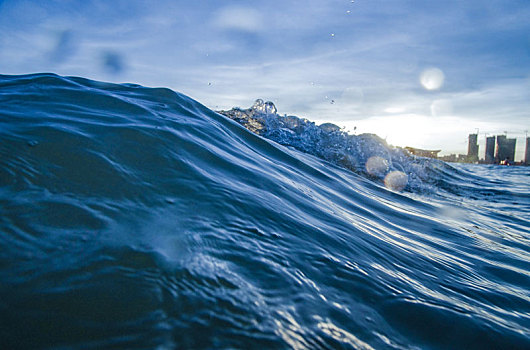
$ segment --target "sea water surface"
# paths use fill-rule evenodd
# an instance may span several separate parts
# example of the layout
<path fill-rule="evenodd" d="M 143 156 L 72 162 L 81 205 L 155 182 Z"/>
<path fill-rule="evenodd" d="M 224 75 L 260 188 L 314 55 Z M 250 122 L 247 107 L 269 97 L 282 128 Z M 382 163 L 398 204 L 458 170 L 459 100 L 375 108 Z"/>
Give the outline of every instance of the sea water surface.
<path fill-rule="evenodd" d="M 116 348 L 197 349 L 201 348 L 288 349 L 438 349 L 530 348 L 530 167 L 455 165 L 411 156 L 373 136 L 349 136 L 331 125 L 319 127 L 304 119 L 282 116 L 258 103 L 251 112 L 266 128 L 257 133 L 185 96 L 168 89 L 106 83 L 49 74 L 0 77 L 0 348 L 5 349 L 30 348 Z"/>

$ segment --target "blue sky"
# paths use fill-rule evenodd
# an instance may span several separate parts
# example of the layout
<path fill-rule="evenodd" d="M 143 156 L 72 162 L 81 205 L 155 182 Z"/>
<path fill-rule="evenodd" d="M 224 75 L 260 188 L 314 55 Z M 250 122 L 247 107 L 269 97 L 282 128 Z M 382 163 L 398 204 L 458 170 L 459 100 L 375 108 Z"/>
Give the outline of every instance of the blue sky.
<path fill-rule="evenodd" d="M 509 137 L 517 137 L 517 160 L 524 154 L 524 134 L 530 125 L 530 0 L 409 1 L 405 0 L 200 1 L 20 1 L 0 0 L 0 74 L 51 72 L 113 82 L 132 82 L 150 86 L 165 86 L 188 95 L 213 109 L 227 109 L 235 106 L 248 107 L 257 97 L 274 101 L 280 113 L 294 114 L 319 122 L 333 122 L 351 131 L 376 133 L 392 144 L 442 150 L 446 153 L 466 153 L 467 135 L 479 129 L 482 155 L 484 134 L 492 135 L 507 132 Z"/>

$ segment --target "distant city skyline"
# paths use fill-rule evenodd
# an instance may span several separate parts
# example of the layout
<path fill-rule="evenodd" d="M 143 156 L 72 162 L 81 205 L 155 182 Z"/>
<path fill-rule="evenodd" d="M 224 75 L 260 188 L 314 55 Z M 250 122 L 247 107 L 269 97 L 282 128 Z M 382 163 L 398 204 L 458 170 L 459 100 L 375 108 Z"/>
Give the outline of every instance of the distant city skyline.
<path fill-rule="evenodd" d="M 479 152 L 478 150 L 479 159 L 485 159 L 486 147 L 486 137 L 496 137 L 500 135 L 507 135 L 508 138 L 512 138 L 516 139 L 515 158 L 516 161 L 520 161 L 524 160 L 526 145 L 526 137 L 524 133 L 512 133 L 514 134 L 506 133 L 502 133 L 498 134 L 479 134 L 478 138 Z M 517 136 L 515 135 L 522 135 L 523 136 Z"/>
<path fill-rule="evenodd" d="M 392 145 L 442 150 L 442 154 L 467 152 L 467 135 L 479 129 L 479 156 L 484 157 L 485 134 L 492 136 L 503 134 L 517 138 L 516 160 L 524 159 L 525 131 L 530 128 L 530 1 L 515 0 L 419 2 L 410 0 L 248 1 L 135 1 L 74 0 L 70 1 L 0 0 L 0 74 L 21 74 L 44 72 L 78 76 L 104 81 L 137 83 L 148 86 L 164 86 L 183 93 L 213 109 L 229 109 L 235 106 L 248 107 L 258 98 L 274 101 L 280 114 L 292 114 L 320 123 L 331 122 L 357 133 L 375 133 Z"/>

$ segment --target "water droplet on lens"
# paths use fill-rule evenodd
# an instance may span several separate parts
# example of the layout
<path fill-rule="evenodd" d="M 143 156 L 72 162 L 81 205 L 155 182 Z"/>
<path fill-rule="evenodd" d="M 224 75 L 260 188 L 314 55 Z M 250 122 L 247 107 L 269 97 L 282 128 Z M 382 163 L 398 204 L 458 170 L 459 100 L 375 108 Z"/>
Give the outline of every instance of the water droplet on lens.
<path fill-rule="evenodd" d="M 113 74 L 118 74 L 123 72 L 125 68 L 125 66 L 123 58 L 118 52 L 114 52 L 108 51 L 110 52 L 105 52 L 103 53 L 103 57 L 102 68 L 107 72 Z"/>
<path fill-rule="evenodd" d="M 64 62 L 70 58 L 74 54 L 77 49 L 77 41 L 74 36 L 72 30 L 64 30 L 58 34 L 56 43 L 54 47 L 51 52 L 50 59 L 52 63 L 57 63 L 59 64 Z"/>

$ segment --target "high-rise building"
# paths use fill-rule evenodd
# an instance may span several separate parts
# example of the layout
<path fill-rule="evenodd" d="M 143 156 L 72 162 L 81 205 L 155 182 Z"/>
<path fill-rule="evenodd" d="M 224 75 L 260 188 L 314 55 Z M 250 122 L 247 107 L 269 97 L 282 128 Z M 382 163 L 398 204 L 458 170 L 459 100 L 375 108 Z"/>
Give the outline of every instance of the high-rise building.
<path fill-rule="evenodd" d="M 479 134 L 469 134 L 468 139 L 468 152 L 467 154 L 468 162 L 477 162 L 478 160 L 478 153 L 479 147 L 477 143 L 478 135 Z"/>
<path fill-rule="evenodd" d="M 493 164 L 495 159 L 495 136 L 490 136 L 492 137 L 486 137 L 485 154 L 485 159 L 484 159 L 486 164 Z"/>
<path fill-rule="evenodd" d="M 527 137 L 526 140 L 526 148 L 524 152 L 524 165 L 530 165 L 530 137 Z"/>
<path fill-rule="evenodd" d="M 495 161 L 497 163 L 504 161 L 508 161 L 513 162 L 515 157 L 515 153 L 516 139 L 509 139 L 504 135 L 498 135 L 497 138 L 496 148 Z"/>

